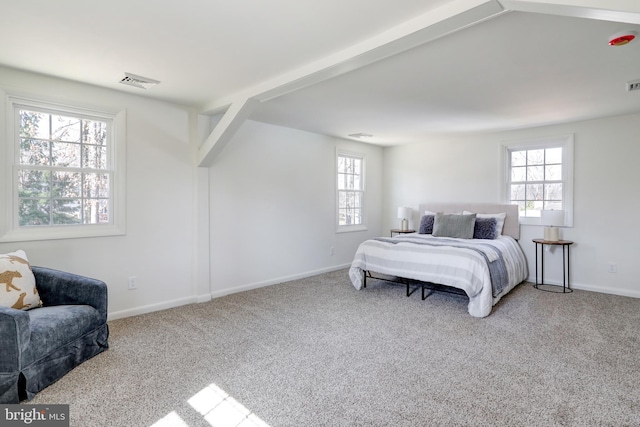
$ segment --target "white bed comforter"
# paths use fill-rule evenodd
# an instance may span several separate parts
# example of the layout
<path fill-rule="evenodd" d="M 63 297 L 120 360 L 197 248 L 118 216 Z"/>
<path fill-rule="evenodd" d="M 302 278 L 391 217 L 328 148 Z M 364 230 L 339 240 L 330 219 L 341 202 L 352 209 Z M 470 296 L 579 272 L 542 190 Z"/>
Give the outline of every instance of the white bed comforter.
<path fill-rule="evenodd" d="M 490 314 L 493 306 L 508 292 L 528 277 L 528 269 L 526 259 L 517 241 L 508 236 L 501 236 L 495 240 L 473 239 L 435 238 L 426 234 L 409 234 L 381 240 L 367 240 L 359 246 L 349 271 L 349 276 L 354 287 L 359 290 L 363 283 L 363 270 L 394 276 L 447 285 L 464 290 L 469 298 L 468 310 L 470 315 L 477 317 L 484 317 Z M 495 297 L 493 290 L 488 262 L 494 261 L 499 254 L 503 257 L 508 279 L 503 289 Z M 449 246 L 462 243 L 463 247 Z"/>

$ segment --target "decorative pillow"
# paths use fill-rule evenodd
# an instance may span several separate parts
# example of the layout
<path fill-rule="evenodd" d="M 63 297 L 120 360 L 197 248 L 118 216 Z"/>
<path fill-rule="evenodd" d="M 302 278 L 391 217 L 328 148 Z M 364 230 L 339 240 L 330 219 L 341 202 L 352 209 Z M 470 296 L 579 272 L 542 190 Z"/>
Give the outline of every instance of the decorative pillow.
<path fill-rule="evenodd" d="M 436 213 L 434 221 L 433 231 L 432 235 L 436 237 L 451 237 L 467 239 L 472 239 L 474 234 L 474 229 L 476 218 L 476 214 L 467 215 L 463 215 Z"/>
<path fill-rule="evenodd" d="M 486 218 L 476 217 L 473 239 L 494 239 L 497 237 L 496 230 L 496 226 L 497 222 L 496 218 Z"/>
<path fill-rule="evenodd" d="M 496 237 L 503 234 L 502 233 L 506 216 L 506 213 L 493 213 L 489 214 L 476 214 L 477 218 L 495 218 L 496 220 Z M 463 211 L 463 214 L 470 214 L 473 212 L 467 211 Z"/>
<path fill-rule="evenodd" d="M 35 279 L 26 255 L 24 251 L 18 249 L 18 251 L 6 254 L 0 254 L 0 306 L 3 306 L 23 310 L 38 307 L 42 305 L 38 292 L 36 288 Z"/>
<path fill-rule="evenodd" d="M 419 234 L 432 234 L 435 217 L 435 215 L 433 214 L 427 215 L 429 214 L 422 216 L 419 229 Z"/>

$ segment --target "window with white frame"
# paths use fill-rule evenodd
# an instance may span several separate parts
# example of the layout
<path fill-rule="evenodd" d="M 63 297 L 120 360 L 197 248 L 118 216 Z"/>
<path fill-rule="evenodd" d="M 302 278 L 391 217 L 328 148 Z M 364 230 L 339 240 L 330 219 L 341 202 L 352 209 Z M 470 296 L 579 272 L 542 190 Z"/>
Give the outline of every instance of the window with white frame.
<path fill-rule="evenodd" d="M 337 217 L 338 231 L 352 231 L 365 229 L 364 212 L 365 184 L 365 159 L 364 155 L 351 153 L 338 152 L 337 157 Z"/>
<path fill-rule="evenodd" d="M 124 153 L 123 147 L 118 148 L 117 138 L 124 136 L 123 113 L 106 113 L 61 106 L 16 98 L 10 98 L 9 125 L 13 142 L 9 157 L 11 175 L 4 178 L 11 184 L 6 196 L 10 210 L 5 213 L 5 234 L 0 233 L 0 241 L 48 239 L 123 234 L 123 178 L 120 174 L 124 165 L 117 161 L 117 152 Z"/>
<path fill-rule="evenodd" d="M 505 176 L 506 202 L 519 205 L 520 222 L 524 224 L 539 224 L 542 210 L 565 210 L 565 226 L 572 226 L 573 196 L 573 135 L 525 141 L 505 145 Z"/>

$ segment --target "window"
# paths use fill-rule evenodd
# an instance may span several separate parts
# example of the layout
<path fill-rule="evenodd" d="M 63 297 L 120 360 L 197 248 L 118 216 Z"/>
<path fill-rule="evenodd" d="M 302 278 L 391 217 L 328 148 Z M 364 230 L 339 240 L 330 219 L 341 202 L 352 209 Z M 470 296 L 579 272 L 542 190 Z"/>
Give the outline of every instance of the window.
<path fill-rule="evenodd" d="M 573 174 L 573 136 L 567 136 L 541 140 L 529 141 L 505 145 L 506 158 L 505 185 L 507 202 L 519 205 L 520 222 L 524 224 L 538 224 L 542 209 L 566 210 L 566 226 L 572 226 Z"/>
<path fill-rule="evenodd" d="M 116 137 L 123 135 L 123 114 L 110 114 L 64 107 L 16 98 L 10 98 L 9 125 L 13 141 L 9 158 L 11 176 L 6 178 L 11 188 L 6 196 L 10 210 L 5 213 L 5 234 L 0 233 L 1 241 L 48 239 L 123 234 L 123 177 L 119 175 L 124 163 L 116 161 L 117 146 Z"/>
<path fill-rule="evenodd" d="M 366 229 L 364 219 L 365 170 L 365 159 L 363 155 L 349 153 L 339 152 L 337 156 L 337 217 L 338 231 L 353 231 Z"/>

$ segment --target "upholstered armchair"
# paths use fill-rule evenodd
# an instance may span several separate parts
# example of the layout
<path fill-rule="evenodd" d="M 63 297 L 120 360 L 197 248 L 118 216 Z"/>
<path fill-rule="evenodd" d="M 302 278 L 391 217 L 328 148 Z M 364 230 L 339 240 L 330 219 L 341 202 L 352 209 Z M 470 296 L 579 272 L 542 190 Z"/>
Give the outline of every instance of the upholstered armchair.
<path fill-rule="evenodd" d="M 42 301 L 42 307 L 20 310 L 0 306 L 0 403 L 17 403 L 23 400 L 30 400 L 40 391 L 59 379 L 72 369 L 92 357 L 108 349 L 107 300 L 107 287 L 104 282 L 69 273 L 41 267 L 32 267 L 37 289 Z"/>

